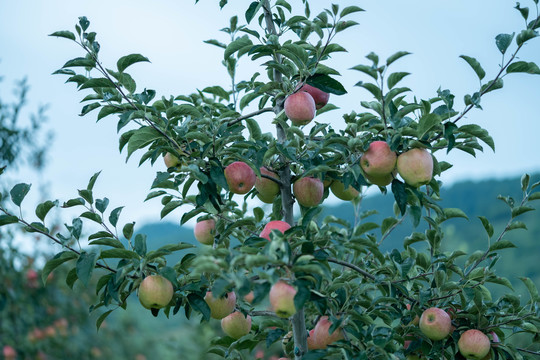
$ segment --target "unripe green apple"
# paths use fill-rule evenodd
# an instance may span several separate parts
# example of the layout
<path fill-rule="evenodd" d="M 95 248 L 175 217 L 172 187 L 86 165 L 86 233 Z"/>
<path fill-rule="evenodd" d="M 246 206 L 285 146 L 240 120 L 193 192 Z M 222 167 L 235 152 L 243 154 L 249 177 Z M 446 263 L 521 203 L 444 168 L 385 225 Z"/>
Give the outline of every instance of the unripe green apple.
<path fill-rule="evenodd" d="M 224 297 L 218 298 L 214 298 L 212 292 L 208 291 L 206 294 L 204 299 L 208 305 L 211 311 L 211 316 L 212 318 L 220 320 L 232 313 L 236 305 L 236 294 L 233 292 L 226 293 Z"/>
<path fill-rule="evenodd" d="M 452 326 L 450 316 L 443 310 L 439 308 L 433 307 L 429 308 L 422 313 L 419 324 L 420 329 L 425 336 L 433 340 L 442 340 L 450 334 Z"/>
<path fill-rule="evenodd" d="M 213 245 L 214 241 L 215 233 L 215 219 L 208 219 L 200 221 L 195 225 L 194 230 L 194 235 L 197 241 L 203 244 L 208 245 Z"/>
<path fill-rule="evenodd" d="M 480 331 L 475 329 L 470 329 L 461 334 L 460 338 L 458 342 L 458 347 L 460 352 L 465 358 L 470 359 L 479 360 L 484 358 L 489 352 L 491 346 L 490 341 L 487 335 Z"/>
<path fill-rule="evenodd" d="M 370 144 L 368 149 L 362 156 L 360 160 L 360 164 L 364 174 L 373 178 L 377 178 L 386 177 L 393 172 L 396 166 L 397 156 L 395 152 L 391 150 L 389 145 L 384 141 L 375 141 Z"/>
<path fill-rule="evenodd" d="M 280 193 L 280 189 L 278 183 L 267 178 L 261 176 L 256 178 L 255 187 L 258 192 L 257 195 L 262 202 L 272 204 L 276 196 Z M 261 166 L 260 170 L 261 174 L 269 176 L 279 180 L 279 176 L 275 173 Z"/>
<path fill-rule="evenodd" d="M 227 166 L 224 171 L 224 175 L 226 179 L 229 189 L 232 193 L 239 194 L 245 194 L 251 190 L 255 184 L 256 178 L 255 172 L 245 162 L 237 161 Z"/>
<path fill-rule="evenodd" d="M 323 107 L 327 104 L 329 100 L 330 94 L 323 91 L 317 88 L 307 84 L 304 84 L 300 89 L 300 91 L 304 91 L 310 94 L 312 97 L 315 103 L 316 107 L 316 109 L 319 109 Z"/>
<path fill-rule="evenodd" d="M 173 297 L 174 291 L 172 283 L 167 279 L 160 275 L 149 275 L 141 283 L 139 287 L 139 294 L 138 294 L 140 302 L 145 308 L 150 309 L 152 308 L 157 309 L 163 308 L 169 304 Z"/>
<path fill-rule="evenodd" d="M 287 97 L 284 103 L 284 108 L 286 116 L 290 119 L 293 124 L 297 126 L 306 125 L 314 119 L 316 111 L 316 105 L 314 100 L 312 96 L 308 93 L 304 91 L 299 91 L 292 94 Z"/>
<path fill-rule="evenodd" d="M 178 157 L 169 152 L 168 152 L 163 156 L 164 162 L 167 168 L 175 167 L 181 164 L 181 162 L 178 158 Z"/>
<path fill-rule="evenodd" d="M 224 332 L 229 336 L 234 339 L 238 339 L 245 335 L 249 333 L 251 329 L 252 323 L 251 317 L 249 315 L 245 316 L 242 312 L 236 311 L 224 317 L 221 321 L 221 326 Z"/>
<path fill-rule="evenodd" d="M 311 177 L 304 177 L 294 182 L 293 187 L 293 192 L 296 199 L 300 205 L 307 207 L 313 207 L 319 205 L 322 199 L 324 192 L 324 187 L 323 182 L 319 179 Z"/>
<path fill-rule="evenodd" d="M 345 201 L 349 201 L 354 199 L 359 195 L 359 191 L 350 185 L 347 189 L 345 189 L 344 184 L 344 183 L 338 180 L 335 180 L 331 183 L 330 188 L 333 194 L 340 199 Z"/>
<path fill-rule="evenodd" d="M 397 171 L 395 169 L 394 171 L 385 175 L 377 176 L 373 175 L 373 176 L 365 174 L 364 175 L 365 179 L 370 183 L 374 185 L 382 186 L 383 187 L 389 185 L 397 175 Z"/>
<path fill-rule="evenodd" d="M 266 239 L 270 241 L 270 234 L 272 230 L 278 230 L 282 233 L 283 233 L 292 227 L 286 222 L 278 220 L 274 220 L 267 223 L 263 229 L 259 236 Z"/>
<path fill-rule="evenodd" d="M 426 149 L 414 148 L 399 155 L 397 159 L 397 170 L 399 174 L 407 184 L 416 187 L 427 184 L 431 181 L 433 173 L 433 159 L 431 154 Z"/>
<path fill-rule="evenodd" d="M 296 294 L 297 290 L 292 286 L 283 281 L 279 281 L 270 288 L 269 298 L 271 306 L 276 315 L 282 318 L 288 318 L 296 313 L 296 309 L 294 303 L 294 298 Z"/>

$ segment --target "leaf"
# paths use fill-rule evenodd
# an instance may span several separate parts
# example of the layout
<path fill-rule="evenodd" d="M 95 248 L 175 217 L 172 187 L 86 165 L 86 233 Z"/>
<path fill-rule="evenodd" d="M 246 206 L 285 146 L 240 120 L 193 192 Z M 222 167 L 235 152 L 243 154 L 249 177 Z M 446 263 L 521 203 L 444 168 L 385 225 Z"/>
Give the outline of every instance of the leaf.
<path fill-rule="evenodd" d="M 481 81 L 485 76 L 486 74 L 484 70 L 481 66 L 480 64 L 475 58 L 464 55 L 459 56 L 466 61 L 472 68 L 475 72 Z"/>
<path fill-rule="evenodd" d="M 396 218 L 392 217 L 388 217 L 383 220 L 381 227 L 381 234 L 384 235 L 390 230 L 391 230 L 394 225 L 398 223 L 398 221 Z"/>
<path fill-rule="evenodd" d="M 48 35 L 51 36 L 66 38 L 75 41 L 76 39 L 75 35 L 70 31 L 64 30 L 62 31 L 57 31 L 51 34 Z"/>
<path fill-rule="evenodd" d="M 538 36 L 538 33 L 535 31 L 531 29 L 521 30 L 520 34 L 517 35 L 516 40 L 517 45 L 520 46 L 526 42 L 527 41 Z"/>
<path fill-rule="evenodd" d="M 29 191 L 31 187 L 31 184 L 19 183 L 12 188 L 10 192 L 11 198 L 14 204 L 20 207 L 22 202 Z"/>
<path fill-rule="evenodd" d="M 404 183 L 396 179 L 394 179 L 391 184 L 391 189 L 397 204 L 402 216 L 405 214 L 407 205 L 407 196 Z"/>
<path fill-rule="evenodd" d="M 116 227 L 118 220 L 118 219 L 123 208 L 123 206 L 119 207 L 118 207 L 111 211 L 111 213 L 109 217 L 109 222 L 115 227 Z"/>
<path fill-rule="evenodd" d="M 397 72 L 389 75 L 389 76 L 387 79 L 387 84 L 389 89 L 391 89 L 400 81 L 405 77 L 411 74 L 407 72 Z"/>
<path fill-rule="evenodd" d="M 488 145 L 494 152 L 495 150 L 495 145 L 493 139 L 486 130 L 475 124 L 468 124 L 462 126 L 458 128 L 458 131 L 460 131 L 474 136 L 478 138 Z"/>
<path fill-rule="evenodd" d="M 479 216 L 478 218 L 480 219 L 490 239 L 493 235 L 494 231 L 494 229 L 492 225 L 487 218 L 483 216 Z"/>
<path fill-rule="evenodd" d="M 120 73 L 121 73 L 129 66 L 138 62 L 150 62 L 149 59 L 140 54 L 132 54 L 121 57 L 117 62 L 117 68 Z"/>
<path fill-rule="evenodd" d="M 361 8 L 357 6 L 348 6 L 343 9 L 340 14 L 340 17 L 343 17 L 352 13 L 366 11 Z"/>
<path fill-rule="evenodd" d="M 454 218 L 459 217 L 464 218 L 468 220 L 468 218 L 465 212 L 458 208 L 444 208 L 443 211 L 446 219 Z"/>
<path fill-rule="evenodd" d="M 187 299 L 192 308 L 201 313 L 206 321 L 210 321 L 210 312 L 211 312 L 209 307 L 205 300 L 200 296 L 194 293 L 191 293 L 187 295 Z"/>
<path fill-rule="evenodd" d="M 202 115 L 196 107 L 192 105 L 187 104 L 183 104 L 181 105 L 176 105 L 170 108 L 166 111 L 167 118 L 173 118 L 183 116 L 191 116 L 194 118 L 198 118 L 202 117 Z"/>
<path fill-rule="evenodd" d="M 109 79 L 105 78 L 93 78 L 84 82 L 80 87 L 81 91 L 82 89 L 93 88 L 115 88 L 115 84 Z"/>
<path fill-rule="evenodd" d="M 246 21 L 248 25 L 261 7 L 262 6 L 262 2 L 257 1 L 253 1 L 250 5 L 248 9 L 246 10 L 245 15 Z"/>
<path fill-rule="evenodd" d="M 157 130 L 152 127 L 148 126 L 143 126 L 134 132 L 128 141 L 128 152 L 127 157 L 129 158 L 132 153 L 137 150 L 145 147 L 162 136 Z"/>
<path fill-rule="evenodd" d="M 109 310 L 100 315 L 98 319 L 96 321 L 96 326 L 97 330 L 99 330 L 101 325 L 102 325 L 103 321 L 111 314 L 114 309 L 110 309 L 112 310 Z"/>
<path fill-rule="evenodd" d="M 97 239 L 90 242 L 89 245 L 98 245 L 109 246 L 120 249 L 125 249 L 125 247 L 119 240 L 112 238 L 99 238 L 101 239 Z"/>
<path fill-rule="evenodd" d="M 507 70 L 507 73 L 512 73 L 521 72 L 531 74 L 535 74 L 540 75 L 540 70 L 539 68 L 536 64 L 532 62 L 518 61 L 519 62 L 515 62 L 508 66 Z"/>
<path fill-rule="evenodd" d="M 44 267 L 42 271 L 42 278 L 44 284 L 48 276 L 53 270 L 65 262 L 77 258 L 76 254 L 70 251 L 64 251 L 55 255 L 52 259 L 48 260 Z"/>
<path fill-rule="evenodd" d="M 506 51 L 511 44 L 512 41 L 515 35 L 515 33 L 511 33 L 513 34 L 501 34 L 497 35 L 495 39 L 497 47 L 502 54 L 505 54 Z"/>
<path fill-rule="evenodd" d="M 399 51 L 387 58 L 386 63 L 387 67 L 388 66 L 397 60 L 401 58 L 410 54 L 412 53 L 405 51 Z"/>
<path fill-rule="evenodd" d="M 341 83 L 327 75 L 321 74 L 315 74 L 307 79 L 308 84 L 317 88 L 327 93 L 338 95 L 343 95 L 347 93 L 347 92 Z"/>
<path fill-rule="evenodd" d="M 93 60 L 82 57 L 78 57 L 80 58 L 75 58 L 68 61 L 62 66 L 62 68 L 71 67 L 89 67 L 91 68 L 95 66 L 95 61 Z"/>
<path fill-rule="evenodd" d="M 102 250 L 100 257 L 104 259 L 109 258 L 131 259 L 138 259 L 140 258 L 138 254 L 133 251 L 131 251 L 126 249 L 115 248 L 115 249 Z"/>
<path fill-rule="evenodd" d="M 520 280 L 524 283 L 527 288 L 530 295 L 532 301 L 538 301 L 539 299 L 539 295 L 538 290 L 535 285 L 533 281 L 530 278 L 526 277 L 520 277 Z"/>
<path fill-rule="evenodd" d="M 77 276 L 85 286 L 88 286 L 91 277 L 97 260 L 100 252 L 92 252 L 82 251 L 77 261 L 76 268 Z"/>
<path fill-rule="evenodd" d="M 18 222 L 18 218 L 17 216 L 9 215 L 0 215 L 0 226 L 16 223 Z"/>
<path fill-rule="evenodd" d="M 526 206 L 520 206 L 512 209 L 511 214 L 512 214 L 512 218 L 514 218 L 525 213 L 530 211 L 534 211 L 535 209 L 534 207 Z"/>
<path fill-rule="evenodd" d="M 232 41 L 227 47 L 224 52 L 224 59 L 226 60 L 233 54 L 241 49 L 245 47 L 252 46 L 253 44 L 252 42 L 247 35 L 245 35 Z"/>
<path fill-rule="evenodd" d="M 161 219 L 162 219 L 171 212 L 175 209 L 182 205 L 184 203 L 181 201 L 177 200 L 175 201 L 171 201 L 164 206 L 162 210 L 160 215 Z"/>
<path fill-rule="evenodd" d="M 421 139 L 427 133 L 435 127 L 441 123 L 442 119 L 439 115 L 432 113 L 430 113 L 420 118 L 417 130 L 418 138 Z"/>
<path fill-rule="evenodd" d="M 351 68 L 351 69 L 360 71 L 370 76 L 374 79 L 377 80 L 378 78 L 378 74 L 376 70 L 376 68 L 370 66 L 364 65 L 358 65 Z"/>
<path fill-rule="evenodd" d="M 79 115 L 79 116 L 83 116 L 96 109 L 102 106 L 101 105 L 101 104 L 97 102 L 83 106 L 82 110 L 81 108 L 81 112 Z"/>
<path fill-rule="evenodd" d="M 132 236 L 133 234 L 133 230 L 135 223 L 136 222 L 131 222 L 133 223 L 128 223 L 124 226 L 123 230 L 123 234 L 125 238 L 129 240 Z"/>
<path fill-rule="evenodd" d="M 214 86 L 210 87 L 207 87 L 202 90 L 203 92 L 215 95 L 227 101 L 229 101 L 230 97 L 229 93 L 220 86 Z"/>

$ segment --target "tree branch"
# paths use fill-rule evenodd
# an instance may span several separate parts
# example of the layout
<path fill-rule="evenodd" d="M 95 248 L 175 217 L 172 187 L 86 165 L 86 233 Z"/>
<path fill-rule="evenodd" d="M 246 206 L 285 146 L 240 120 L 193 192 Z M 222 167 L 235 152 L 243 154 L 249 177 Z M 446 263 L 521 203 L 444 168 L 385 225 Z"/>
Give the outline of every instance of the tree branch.
<path fill-rule="evenodd" d="M 262 114 L 262 113 L 274 111 L 274 108 L 270 107 L 265 107 L 267 108 L 260 109 L 249 114 L 244 115 L 237 118 L 227 123 L 228 126 L 230 126 L 234 125 L 239 122 L 252 117 Z"/>

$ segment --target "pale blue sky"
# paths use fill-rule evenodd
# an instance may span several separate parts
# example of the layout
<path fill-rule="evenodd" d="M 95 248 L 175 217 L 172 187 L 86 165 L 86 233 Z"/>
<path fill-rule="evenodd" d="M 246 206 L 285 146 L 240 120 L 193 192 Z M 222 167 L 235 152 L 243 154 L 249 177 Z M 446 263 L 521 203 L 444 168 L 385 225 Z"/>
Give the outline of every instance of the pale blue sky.
<path fill-rule="evenodd" d="M 184 94 L 215 84 L 227 86 L 229 81 L 220 63 L 222 56 L 220 50 L 202 42 L 211 38 L 227 41 L 226 34 L 218 32 L 238 7 L 242 15 L 250 1 L 231 0 L 229 5 L 221 12 L 215 0 L 201 0 L 197 6 L 191 1 L 83 1 L 49 0 L 45 1 L 0 1 L 0 76 L 5 76 L 0 91 L 2 99 L 10 98 L 13 81 L 27 76 L 31 85 L 29 109 L 35 109 L 38 104 L 49 104 L 49 125 L 56 133 L 54 144 L 49 153 L 49 164 L 41 179 L 50 183 L 50 196 L 64 200 L 76 196 L 76 189 L 84 187 L 92 173 L 103 170 L 96 187 L 96 197 L 108 196 L 112 207 L 126 205 L 121 221 L 136 220 L 139 224 L 158 219 L 161 206 L 158 201 L 143 202 L 157 170 L 165 170 L 161 162 L 153 168 L 147 165 L 138 168 L 135 156 L 125 165 L 125 154 L 119 154 L 115 119 L 111 117 L 95 123 L 97 112 L 81 118 L 79 101 L 87 94 L 77 92 L 73 84 L 64 84 L 65 77 L 50 75 L 69 59 L 83 54 L 71 41 L 46 36 L 57 30 L 72 30 L 79 16 L 86 15 L 91 22 L 91 30 L 98 33 L 103 64 L 112 68 L 119 57 L 131 53 L 142 53 L 153 62 L 134 65 L 130 72 L 137 81 L 139 90 L 145 87 L 157 90 L 158 95 Z M 341 6 L 357 4 L 367 11 L 353 16 L 361 25 L 336 38 L 350 53 L 336 55 L 334 65 L 344 76 L 340 79 L 350 92 L 341 98 L 333 96 L 330 100 L 344 110 L 330 113 L 318 119 L 330 121 L 337 129 L 343 126 L 341 113 L 360 108 L 360 100 L 372 100 L 366 91 L 351 86 L 358 81 L 367 79 L 360 73 L 346 69 L 361 63 L 368 63 L 363 57 L 372 50 L 385 58 L 400 49 L 414 53 L 393 65 L 394 71 L 407 71 L 413 73 L 402 82 L 413 89 L 418 97 L 424 98 L 434 96 L 438 87 L 451 89 L 456 96 L 456 109 L 461 109 L 463 95 L 476 91 L 478 83 L 475 74 L 459 56 L 463 54 L 475 57 L 481 62 L 489 78 L 497 73 L 500 57 L 493 40 L 498 33 L 518 31 L 523 28 L 523 20 L 513 8 L 515 1 L 471 0 L 444 1 L 422 0 L 407 1 L 339 1 Z M 455 150 L 448 159 L 456 165 L 441 179 L 449 184 L 459 180 L 512 176 L 540 170 L 538 134 L 539 124 L 540 76 L 516 74 L 505 78 L 505 88 L 482 99 L 483 111 L 473 110 L 462 123 L 475 122 L 487 129 L 494 138 L 497 150 L 495 154 L 488 148 L 475 158 Z M 520 51 L 520 59 L 540 63 L 540 40 L 534 39 Z M 261 123 L 264 131 L 274 131 L 268 118 L 262 118 Z M 38 183 L 30 174 L 18 174 L 20 181 Z M 167 218 L 178 222 L 182 213 L 177 211 Z M 312 1 L 312 9 L 315 14 L 323 1 Z M 527 1 L 521 1 L 522 6 L 532 6 Z M 248 72 L 255 67 L 248 64 Z"/>

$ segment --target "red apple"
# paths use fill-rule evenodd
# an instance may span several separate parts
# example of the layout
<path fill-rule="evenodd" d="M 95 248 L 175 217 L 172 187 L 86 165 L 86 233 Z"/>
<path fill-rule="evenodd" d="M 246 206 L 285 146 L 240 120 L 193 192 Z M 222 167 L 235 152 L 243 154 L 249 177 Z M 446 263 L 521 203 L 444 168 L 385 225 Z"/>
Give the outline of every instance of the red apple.
<path fill-rule="evenodd" d="M 427 184 L 431 181 L 433 172 L 433 159 L 431 155 L 426 149 L 415 148 L 399 155 L 397 159 L 397 171 L 406 183 L 414 187 L 418 187 Z"/>
<path fill-rule="evenodd" d="M 442 340 L 450 334 L 452 326 L 450 316 L 443 310 L 439 308 L 433 307 L 424 311 L 421 315 L 419 325 L 420 329 L 424 335 L 433 340 Z"/>
<path fill-rule="evenodd" d="M 34 288 L 34 289 L 38 287 L 38 273 L 33 269 L 28 269 L 26 273 L 27 285 L 30 288 Z"/>
<path fill-rule="evenodd" d="M 276 315 L 283 318 L 288 318 L 296 313 L 296 309 L 294 303 L 294 298 L 297 291 L 294 287 L 283 281 L 279 281 L 270 288 L 269 298 L 271 306 Z"/>
<path fill-rule="evenodd" d="M 278 220 L 274 220 L 276 221 L 271 221 L 266 224 L 259 236 L 266 239 L 270 241 L 270 234 L 272 230 L 277 230 L 283 233 L 287 230 L 291 228 L 291 226 L 286 222 Z"/>
<path fill-rule="evenodd" d="M 391 150 L 389 145 L 384 141 L 374 141 L 369 146 L 368 150 L 361 156 L 360 163 L 361 167 L 365 174 L 373 178 L 382 178 L 386 177 L 392 173 L 396 166 L 397 156 L 395 152 Z"/>
<path fill-rule="evenodd" d="M 43 331 L 45 335 L 45 337 L 51 338 L 55 336 L 56 334 L 56 330 L 54 326 L 46 326 Z"/>
<path fill-rule="evenodd" d="M 324 187 L 323 182 L 319 179 L 311 177 L 304 177 L 294 182 L 293 187 L 293 192 L 299 204 L 306 207 L 313 207 L 319 205 L 322 199 L 324 192 Z"/>
<path fill-rule="evenodd" d="M 310 94 L 314 100 L 314 101 L 316 105 L 316 109 L 319 109 L 323 107 L 327 104 L 329 100 L 330 94 L 323 91 L 317 88 L 307 84 L 304 84 L 300 89 L 300 91 L 304 91 Z"/>
<path fill-rule="evenodd" d="M 323 349 L 325 348 L 324 344 L 319 344 L 314 334 L 315 329 L 313 329 L 309 331 L 307 339 L 307 345 L 309 350 Z"/>
<path fill-rule="evenodd" d="M 245 194 L 251 190 L 255 184 L 256 178 L 255 172 L 245 162 L 237 161 L 232 163 L 225 168 L 224 173 L 229 189 L 232 193 L 239 194 Z"/>
<path fill-rule="evenodd" d="M 359 193 L 355 188 L 350 185 L 347 189 L 345 189 L 344 184 L 344 183 L 338 180 L 335 180 L 331 183 L 330 188 L 333 194 L 337 197 L 342 200 L 349 201 L 355 199 L 359 194 Z"/>
<path fill-rule="evenodd" d="M 238 339 L 250 332 L 252 323 L 251 317 L 248 314 L 246 318 L 242 312 L 236 311 L 224 317 L 221 321 L 221 326 L 224 332 L 229 336 L 234 339 Z"/>
<path fill-rule="evenodd" d="M 168 152 L 163 156 L 164 162 L 167 168 L 176 167 L 180 165 L 181 163 L 181 161 L 176 156 L 169 152 Z"/>
<path fill-rule="evenodd" d="M 202 244 L 209 245 L 213 245 L 214 241 L 215 233 L 215 219 L 208 219 L 200 221 L 195 225 L 194 230 L 194 235 L 197 241 L 198 241 Z"/>
<path fill-rule="evenodd" d="M 491 346 L 490 341 L 487 335 L 480 331 L 475 329 L 470 329 L 461 334 L 460 338 L 458 342 L 458 347 L 461 354 L 468 359 L 483 359 L 489 352 Z"/>
<path fill-rule="evenodd" d="M 250 291 L 249 293 L 244 296 L 244 300 L 249 303 L 251 304 L 252 303 L 254 299 L 254 295 L 253 291 Z"/>
<path fill-rule="evenodd" d="M 293 124 L 297 126 L 301 125 L 305 125 L 312 121 L 315 116 L 316 110 L 316 105 L 314 100 L 312 96 L 308 93 L 304 91 L 299 91 L 292 94 L 287 97 L 284 103 L 284 108 L 286 116 L 290 119 Z"/>
<path fill-rule="evenodd" d="M 228 315 L 232 313 L 236 305 L 236 295 L 233 291 L 228 293 L 224 296 L 220 298 L 214 298 L 212 292 L 208 291 L 204 299 L 208 305 L 211 311 L 211 316 L 212 318 L 220 320 L 224 318 Z"/>
<path fill-rule="evenodd" d="M 267 178 L 261 176 L 256 178 L 255 187 L 258 192 L 257 195 L 262 202 L 271 204 L 280 192 L 279 184 Z M 261 166 L 260 171 L 262 175 L 266 175 L 274 178 L 279 180 L 279 176 L 275 173 Z"/>
<path fill-rule="evenodd" d="M 138 294 L 140 302 L 145 308 L 150 309 L 152 308 L 157 309 L 163 308 L 169 304 L 173 297 L 174 291 L 172 283 L 167 279 L 160 275 L 149 275 L 141 283 L 139 287 L 139 294 Z"/>
<path fill-rule="evenodd" d="M 494 344 L 491 346 L 495 347 L 498 346 L 497 343 L 500 343 L 500 340 L 498 336 L 495 332 L 492 331 L 487 335 L 491 337 L 491 342 Z"/>
<path fill-rule="evenodd" d="M 329 330 L 332 324 L 329 320 L 327 316 L 322 316 L 319 320 L 313 330 L 314 343 L 316 347 L 322 349 L 335 342 L 344 338 L 343 331 L 341 328 L 335 329 L 330 335 Z"/>
<path fill-rule="evenodd" d="M 16 350 L 12 347 L 8 345 L 5 345 L 3 348 L 3 355 L 4 359 L 9 360 L 15 360 L 17 356 Z"/>

